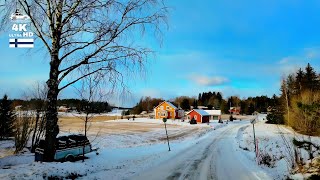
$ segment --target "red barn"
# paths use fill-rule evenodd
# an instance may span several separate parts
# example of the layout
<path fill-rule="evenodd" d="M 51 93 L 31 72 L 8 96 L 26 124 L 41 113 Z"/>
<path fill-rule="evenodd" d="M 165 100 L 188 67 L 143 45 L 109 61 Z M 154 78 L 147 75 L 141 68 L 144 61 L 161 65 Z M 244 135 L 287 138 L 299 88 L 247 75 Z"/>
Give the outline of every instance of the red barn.
<path fill-rule="evenodd" d="M 210 114 L 209 114 L 205 111 L 201 109 L 194 109 L 187 114 L 189 119 L 191 120 L 193 117 L 197 122 L 198 123 L 205 123 L 209 122 L 210 116 Z"/>

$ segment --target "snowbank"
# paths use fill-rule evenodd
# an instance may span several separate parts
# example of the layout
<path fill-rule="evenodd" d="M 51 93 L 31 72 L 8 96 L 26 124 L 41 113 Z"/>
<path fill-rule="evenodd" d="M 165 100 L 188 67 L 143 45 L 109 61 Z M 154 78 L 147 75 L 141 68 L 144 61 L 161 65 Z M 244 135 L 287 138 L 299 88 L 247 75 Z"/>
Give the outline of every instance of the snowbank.
<path fill-rule="evenodd" d="M 260 162 L 263 169 L 275 179 L 284 179 L 289 176 L 292 172 L 292 164 L 294 161 L 294 151 L 293 138 L 300 140 L 305 140 L 309 137 L 297 133 L 282 125 L 265 124 L 266 117 L 266 114 L 261 114 L 257 116 L 257 122 L 255 125 L 255 133 L 257 141 L 258 151 L 258 159 L 255 158 L 255 149 L 253 131 L 253 125 L 248 125 L 243 127 L 239 129 L 237 136 L 238 145 L 242 150 L 245 156 L 252 161 L 257 163 Z M 303 149 L 299 149 L 304 162 L 306 162 L 309 156 L 307 152 Z M 320 145 L 320 137 L 311 137 L 313 143 Z M 292 176 L 292 178 L 296 178 L 300 176 Z M 316 151 L 314 155 L 318 154 Z"/>

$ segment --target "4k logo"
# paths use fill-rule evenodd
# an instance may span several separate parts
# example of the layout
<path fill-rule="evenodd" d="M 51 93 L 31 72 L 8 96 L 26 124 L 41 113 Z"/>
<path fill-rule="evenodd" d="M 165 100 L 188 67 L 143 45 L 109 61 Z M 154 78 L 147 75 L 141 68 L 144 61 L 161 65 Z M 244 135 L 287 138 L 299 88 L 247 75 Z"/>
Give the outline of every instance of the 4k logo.
<path fill-rule="evenodd" d="M 11 32 L 9 34 L 9 47 L 12 48 L 33 48 L 34 46 L 34 38 L 33 40 L 34 33 L 30 31 L 30 23 L 28 23 L 30 19 L 30 17 L 29 16 L 22 13 L 21 13 L 19 9 L 16 9 L 15 13 L 11 14 L 10 19 L 11 19 L 13 23 L 11 28 Z"/>
<path fill-rule="evenodd" d="M 28 25 L 26 24 L 13 24 L 12 29 L 14 31 L 27 31 L 26 26 Z"/>

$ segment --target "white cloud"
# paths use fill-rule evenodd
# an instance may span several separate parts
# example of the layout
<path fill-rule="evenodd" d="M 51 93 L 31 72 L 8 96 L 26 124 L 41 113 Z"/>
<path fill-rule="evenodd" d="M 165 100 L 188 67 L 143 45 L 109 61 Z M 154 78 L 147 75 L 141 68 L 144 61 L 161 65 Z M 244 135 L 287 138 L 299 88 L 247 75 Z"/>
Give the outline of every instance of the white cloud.
<path fill-rule="evenodd" d="M 301 51 L 298 53 L 294 55 L 288 56 L 281 59 L 280 60 L 278 63 L 281 64 L 295 64 L 306 63 L 319 58 L 320 57 L 319 50 L 320 52 L 320 48 L 316 47 L 312 47 L 314 48 L 305 48 Z"/>
<path fill-rule="evenodd" d="M 284 57 L 286 58 L 282 58 L 279 62 L 279 64 L 284 64 L 288 63 L 291 59 L 291 57 Z"/>
<path fill-rule="evenodd" d="M 194 75 L 191 75 L 190 79 L 200 85 L 207 86 L 215 86 L 224 84 L 230 81 L 227 78 L 218 76 L 214 76 L 210 77 L 206 76 L 193 74 Z"/>

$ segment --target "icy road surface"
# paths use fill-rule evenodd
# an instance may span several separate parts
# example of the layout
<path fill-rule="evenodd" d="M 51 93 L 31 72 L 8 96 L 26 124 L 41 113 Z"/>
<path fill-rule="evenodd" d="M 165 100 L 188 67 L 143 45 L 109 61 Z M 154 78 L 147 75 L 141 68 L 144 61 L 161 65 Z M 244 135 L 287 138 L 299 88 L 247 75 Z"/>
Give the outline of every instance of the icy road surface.
<path fill-rule="evenodd" d="M 134 177 L 128 178 L 130 179 L 147 180 L 145 179 L 161 180 L 166 179 L 170 180 L 177 179 L 193 179 L 202 180 L 209 179 L 228 180 L 233 179 L 242 180 L 261 179 L 266 180 L 271 178 L 258 168 L 252 161 L 248 161 L 239 150 L 235 138 L 239 129 L 249 123 L 248 121 L 243 121 L 237 124 L 229 123 L 228 127 L 216 130 L 215 133 L 208 133 L 212 136 L 207 136 L 193 146 L 186 149 L 174 157 L 152 168 L 145 171 Z"/>

